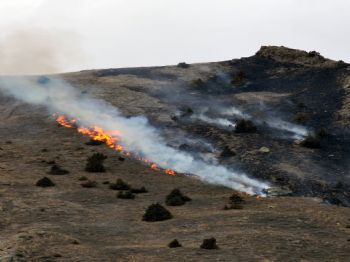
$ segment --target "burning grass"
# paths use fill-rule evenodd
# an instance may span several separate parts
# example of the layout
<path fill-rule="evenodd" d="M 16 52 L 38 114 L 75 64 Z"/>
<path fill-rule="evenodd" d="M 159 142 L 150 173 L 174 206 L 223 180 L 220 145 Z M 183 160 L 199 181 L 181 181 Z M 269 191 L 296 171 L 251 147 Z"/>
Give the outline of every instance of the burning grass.
<path fill-rule="evenodd" d="M 153 170 L 160 170 L 158 166 L 154 163 L 142 157 L 137 156 L 133 156 L 131 153 L 124 151 L 124 147 L 119 144 L 119 140 L 121 133 L 117 130 L 109 132 L 104 130 L 98 126 L 86 127 L 78 127 L 78 120 L 74 119 L 68 120 L 65 116 L 61 115 L 59 116 L 55 115 L 57 123 L 64 127 L 76 129 L 81 134 L 89 136 L 91 140 L 90 143 L 96 145 L 101 143 L 99 142 L 105 143 L 109 147 L 119 152 L 124 156 L 133 157 L 141 161 L 145 164 L 150 166 Z M 92 156 L 93 158 L 89 159 L 85 170 L 89 172 L 105 172 L 105 169 L 103 165 L 105 158 L 98 156 Z M 175 171 L 169 169 L 165 169 L 165 173 L 172 176 L 175 175 Z M 121 161 L 125 161 L 125 158 L 120 156 L 118 159 Z"/>

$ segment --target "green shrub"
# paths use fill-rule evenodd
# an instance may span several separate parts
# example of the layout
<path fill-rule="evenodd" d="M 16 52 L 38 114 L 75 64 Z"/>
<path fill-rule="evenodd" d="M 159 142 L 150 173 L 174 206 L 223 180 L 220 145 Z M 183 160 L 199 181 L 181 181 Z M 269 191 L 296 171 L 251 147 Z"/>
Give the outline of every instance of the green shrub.
<path fill-rule="evenodd" d="M 88 181 L 81 184 L 82 187 L 87 188 L 93 188 L 97 187 L 97 183 L 96 181 L 88 180 Z"/>
<path fill-rule="evenodd" d="M 142 219 L 144 221 L 151 222 L 162 221 L 170 219 L 173 217 L 171 213 L 168 210 L 158 203 L 157 204 L 153 204 L 148 207 Z"/>
<path fill-rule="evenodd" d="M 292 121 L 298 124 L 304 124 L 308 119 L 308 118 L 307 114 L 302 112 L 299 112 L 297 113 L 293 116 Z"/>
<path fill-rule="evenodd" d="M 216 243 L 216 240 L 213 236 L 212 238 L 206 239 L 204 239 L 202 244 L 201 244 L 200 248 L 205 249 L 218 249 L 218 247 Z"/>
<path fill-rule="evenodd" d="M 257 131 L 257 128 L 252 121 L 243 119 L 240 119 L 236 124 L 235 129 L 235 133 L 253 133 Z"/>
<path fill-rule="evenodd" d="M 128 184 L 121 179 L 117 179 L 116 183 L 111 183 L 109 186 L 110 189 L 115 190 L 130 190 L 130 188 L 129 184 Z"/>
<path fill-rule="evenodd" d="M 65 175 L 69 173 L 70 172 L 62 168 L 58 165 L 57 164 L 53 164 L 51 167 L 50 171 L 49 173 L 53 175 Z"/>
<path fill-rule="evenodd" d="M 179 240 L 175 239 L 169 243 L 168 246 L 170 248 L 175 248 L 182 247 L 182 245 L 177 241 Z"/>
<path fill-rule="evenodd" d="M 43 178 L 38 181 L 37 180 L 36 186 L 41 187 L 52 187 L 56 185 L 49 179 L 50 178 L 45 177 Z"/>
<path fill-rule="evenodd" d="M 190 65 L 184 62 L 179 62 L 181 63 L 178 63 L 177 67 L 185 69 L 185 68 L 189 68 L 190 66 Z"/>
<path fill-rule="evenodd" d="M 85 171 L 90 172 L 104 172 L 106 171 L 104 166 L 103 163 L 106 158 L 108 157 L 103 154 L 99 153 L 95 153 L 87 159 L 86 168 L 85 166 Z"/>
<path fill-rule="evenodd" d="M 184 205 L 187 201 L 191 201 L 192 200 L 188 197 L 182 194 L 182 192 L 178 189 L 173 189 L 166 197 L 166 201 L 165 201 L 168 206 L 179 206 Z"/>
<path fill-rule="evenodd" d="M 236 73 L 231 81 L 231 84 L 238 86 L 244 85 L 246 81 L 244 72 L 240 70 Z"/>
<path fill-rule="evenodd" d="M 124 199 L 134 199 L 135 197 L 135 195 L 129 190 L 127 191 L 119 191 L 117 195 L 117 198 Z"/>

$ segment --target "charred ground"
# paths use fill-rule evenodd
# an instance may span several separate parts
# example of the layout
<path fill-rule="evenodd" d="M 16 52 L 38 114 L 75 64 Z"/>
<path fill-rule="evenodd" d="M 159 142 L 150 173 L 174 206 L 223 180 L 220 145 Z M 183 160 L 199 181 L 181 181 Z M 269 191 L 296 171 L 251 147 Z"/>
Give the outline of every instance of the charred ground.
<path fill-rule="evenodd" d="M 85 93 L 104 99 L 116 106 L 127 116 L 144 115 L 160 130 L 171 146 L 191 152 L 206 154 L 217 158 L 220 164 L 247 172 L 252 177 L 268 181 L 273 185 L 287 189 L 294 197 L 269 198 L 259 200 L 246 196 L 243 209 L 223 210 L 233 190 L 206 184 L 183 175 L 171 177 L 150 169 L 133 159 L 118 160 L 118 154 L 102 145 L 93 146 L 85 143 L 89 140 L 71 130 L 58 126 L 42 108 L 22 104 L 6 97 L 0 96 L 2 125 L 0 132 L 1 185 L 0 258 L 18 261 L 145 261 L 182 261 L 186 257 L 187 261 L 278 260 L 304 259 L 313 260 L 346 260 L 349 254 L 349 209 L 341 206 L 349 206 L 349 138 L 350 110 L 349 105 L 350 67 L 343 62 L 326 59 L 315 52 L 307 52 L 281 47 L 262 47 L 255 56 L 216 63 L 144 68 L 94 70 L 62 75 L 65 79 Z M 306 148 L 298 144 L 284 132 L 273 130 L 263 123 L 270 114 L 289 122 L 294 121 L 316 133 L 322 128 L 327 131 L 320 141 L 320 148 Z M 235 107 L 252 116 L 257 132 L 237 133 L 232 127 L 212 125 L 192 117 L 203 111 L 213 119 L 221 117 L 218 109 Z M 136 195 L 135 199 L 119 199 L 106 182 L 115 183 L 118 177 L 137 188 L 145 186 L 148 192 Z M 170 220 L 151 223 L 142 221 L 142 217 L 148 206 L 159 202 L 174 215 Z M 106 172 L 98 174 L 84 172 L 86 159 L 95 152 L 102 153 L 108 157 L 105 162 Z M 193 200 L 180 207 L 166 207 L 165 198 L 175 188 L 179 188 Z M 203 239 L 216 237 L 219 250 L 199 250 Z M 45 176 L 51 179 L 56 186 L 47 188 L 35 187 L 36 182 Z M 70 172 L 59 177 L 49 174 L 51 167 L 56 164 Z M 183 247 L 169 250 L 167 244 L 177 238 Z M 97 187 L 87 188 L 81 186 L 83 176 Z"/>

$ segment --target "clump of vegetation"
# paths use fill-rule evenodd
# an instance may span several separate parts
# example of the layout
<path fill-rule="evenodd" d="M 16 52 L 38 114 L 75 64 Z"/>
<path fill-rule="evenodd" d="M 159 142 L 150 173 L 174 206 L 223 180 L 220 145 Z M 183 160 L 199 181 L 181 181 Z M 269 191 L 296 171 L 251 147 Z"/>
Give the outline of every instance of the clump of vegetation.
<path fill-rule="evenodd" d="M 121 161 L 125 161 L 125 158 L 120 156 L 119 158 L 118 156 L 118 160 Z"/>
<path fill-rule="evenodd" d="M 308 117 L 306 113 L 302 112 L 299 112 L 297 113 L 293 116 L 292 121 L 298 124 L 304 124 L 308 119 Z"/>
<path fill-rule="evenodd" d="M 200 248 L 205 249 L 218 249 L 218 247 L 216 243 L 216 240 L 213 236 L 212 238 L 206 239 L 204 239 L 202 244 L 201 244 Z"/>
<path fill-rule="evenodd" d="M 175 239 L 171 241 L 168 245 L 169 248 L 175 248 L 182 247 L 182 246 L 177 239 Z"/>
<path fill-rule="evenodd" d="M 103 181 L 102 184 L 106 184 L 104 185 L 111 183 L 108 181 Z"/>
<path fill-rule="evenodd" d="M 106 171 L 104 166 L 103 164 L 105 159 L 108 157 L 103 154 L 99 153 L 95 153 L 87 159 L 87 163 L 85 169 L 85 171 L 90 172 L 104 172 Z"/>
<path fill-rule="evenodd" d="M 81 184 L 82 187 L 87 188 L 93 188 L 97 187 L 97 183 L 96 181 L 88 180 L 88 181 Z"/>
<path fill-rule="evenodd" d="M 166 197 L 166 205 L 171 206 L 180 206 L 185 204 L 186 202 L 191 201 L 191 198 L 188 197 L 182 194 L 182 192 L 178 189 L 173 189 Z"/>
<path fill-rule="evenodd" d="M 311 51 L 308 53 L 309 57 L 320 57 L 321 56 L 319 52 L 313 51 Z"/>
<path fill-rule="evenodd" d="M 316 134 L 318 137 L 323 138 L 329 136 L 329 135 L 326 129 L 324 128 L 320 128 L 317 132 Z"/>
<path fill-rule="evenodd" d="M 184 68 L 185 69 L 190 67 L 190 65 L 184 62 L 179 62 L 181 63 L 178 63 L 177 67 L 182 68 Z"/>
<path fill-rule="evenodd" d="M 119 191 L 117 195 L 117 198 L 124 199 L 134 199 L 135 197 L 135 195 L 129 190 L 125 191 Z"/>
<path fill-rule="evenodd" d="M 225 210 L 234 209 L 243 209 L 243 205 L 245 204 L 245 200 L 237 193 L 234 193 L 230 196 L 229 200 L 229 204 L 224 207 Z"/>
<path fill-rule="evenodd" d="M 142 219 L 144 221 L 151 222 L 162 221 L 170 219 L 173 217 L 171 213 L 168 210 L 158 203 L 157 204 L 153 204 L 148 207 Z"/>
<path fill-rule="evenodd" d="M 320 148 L 321 146 L 321 138 L 319 136 L 309 135 L 305 138 L 305 139 L 300 142 L 300 145 L 307 148 Z"/>
<path fill-rule="evenodd" d="M 111 183 L 109 186 L 110 189 L 115 190 L 130 190 L 131 187 L 125 182 L 121 179 L 117 179 L 116 183 Z"/>
<path fill-rule="evenodd" d="M 84 144 L 92 146 L 98 146 L 104 144 L 104 142 L 102 141 L 91 139 L 89 141 Z"/>
<path fill-rule="evenodd" d="M 252 121 L 243 119 L 240 119 L 236 124 L 235 129 L 235 133 L 253 133 L 257 131 L 257 128 Z"/>
<path fill-rule="evenodd" d="M 49 173 L 53 175 L 65 175 L 69 173 L 70 172 L 60 167 L 59 165 L 55 164 L 53 165 L 52 165 Z"/>
<path fill-rule="evenodd" d="M 181 111 L 181 117 L 187 117 L 191 116 L 194 112 L 192 108 L 188 107 L 184 108 L 182 108 Z"/>
<path fill-rule="evenodd" d="M 231 150 L 229 146 L 225 146 L 223 150 L 220 155 L 221 157 L 226 158 L 235 156 L 236 154 L 235 152 Z"/>
<path fill-rule="evenodd" d="M 56 185 L 48 178 L 46 177 L 43 178 L 37 181 L 36 186 L 41 187 L 52 187 Z"/>
<path fill-rule="evenodd" d="M 240 70 L 236 73 L 231 81 L 231 85 L 232 84 L 236 86 L 240 86 L 244 85 L 244 84 L 246 81 L 244 72 Z"/>
<path fill-rule="evenodd" d="M 81 178 L 80 176 L 78 180 L 81 181 L 86 181 L 89 179 L 85 176 L 81 176 Z"/>
<path fill-rule="evenodd" d="M 135 194 L 147 193 L 148 192 L 144 186 L 140 187 L 142 188 L 131 188 L 131 192 Z"/>
<path fill-rule="evenodd" d="M 205 87 L 205 82 L 200 78 L 193 80 L 192 82 L 191 80 L 190 86 L 193 88 L 201 88 Z"/>

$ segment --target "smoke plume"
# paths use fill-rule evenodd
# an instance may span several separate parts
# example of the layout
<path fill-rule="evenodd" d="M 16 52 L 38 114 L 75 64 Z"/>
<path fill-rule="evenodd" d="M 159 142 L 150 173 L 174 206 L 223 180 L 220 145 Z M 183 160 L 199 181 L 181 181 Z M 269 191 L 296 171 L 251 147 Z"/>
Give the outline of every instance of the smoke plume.
<path fill-rule="evenodd" d="M 24 29 L 18 29 L 18 30 L 11 28 L 10 33 L 0 36 L 0 75 L 20 75 L 43 74 L 48 74 L 61 72 L 63 70 L 70 70 L 75 63 L 84 61 L 84 57 L 78 46 L 78 37 L 74 34 L 70 32 L 55 30 L 46 31 L 46 30 L 36 28 Z"/>
<path fill-rule="evenodd" d="M 121 143 L 128 151 L 133 152 L 152 161 L 162 168 L 169 168 L 178 172 L 197 176 L 201 179 L 210 183 L 226 186 L 234 189 L 251 193 L 256 193 L 260 194 L 268 185 L 259 181 L 250 178 L 243 173 L 231 171 L 225 167 L 206 163 L 201 160 L 196 160 L 191 155 L 168 146 L 157 130 L 149 124 L 145 117 L 135 117 L 127 118 L 123 117 L 117 108 L 101 100 L 96 99 L 82 93 L 60 79 L 47 79 L 44 81 L 39 81 L 35 78 L 4 77 L 0 79 L 0 90 L 6 94 L 31 104 L 44 106 L 54 113 L 64 114 L 68 117 L 73 118 L 77 118 L 80 124 L 84 126 L 97 126 L 110 131 L 119 130 L 121 134 Z"/>

